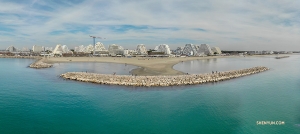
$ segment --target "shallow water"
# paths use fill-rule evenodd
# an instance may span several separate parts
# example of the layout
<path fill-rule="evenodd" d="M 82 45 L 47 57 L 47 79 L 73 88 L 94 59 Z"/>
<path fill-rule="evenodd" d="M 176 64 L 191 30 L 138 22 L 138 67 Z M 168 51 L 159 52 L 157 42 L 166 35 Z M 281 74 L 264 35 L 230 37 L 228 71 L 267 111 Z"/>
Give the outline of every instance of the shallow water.
<path fill-rule="evenodd" d="M 123 64 L 103 63 L 65 63 L 55 64 L 54 68 L 40 69 L 26 68 L 34 60 L 26 59 L 0 59 L 0 133 L 7 133 L 300 133 L 300 128 L 295 124 L 300 124 L 300 78 L 299 74 L 300 56 L 294 55 L 288 58 L 278 59 L 271 57 L 247 57 L 189 61 L 177 64 L 174 68 L 184 72 L 193 73 L 209 73 L 213 71 L 218 71 L 240 69 L 256 66 L 266 66 L 272 69 L 262 73 L 222 82 L 198 85 L 173 87 L 127 87 L 102 85 L 64 80 L 58 77 L 61 73 L 72 71 L 83 71 L 112 74 L 114 71 L 118 74 L 129 74 L 130 70 L 137 67 Z M 256 121 L 278 121 L 285 121 L 285 125 L 256 125 Z"/>

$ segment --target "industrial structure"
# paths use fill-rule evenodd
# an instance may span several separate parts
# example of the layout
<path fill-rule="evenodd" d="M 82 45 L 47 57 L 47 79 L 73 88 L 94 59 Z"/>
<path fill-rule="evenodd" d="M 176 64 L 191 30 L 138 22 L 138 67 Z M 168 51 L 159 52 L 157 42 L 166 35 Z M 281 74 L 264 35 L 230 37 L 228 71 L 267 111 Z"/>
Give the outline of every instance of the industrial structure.
<path fill-rule="evenodd" d="M 91 36 L 89 37 L 93 38 L 93 42 L 94 46 L 93 48 L 97 47 L 94 45 L 96 45 L 95 40 L 95 38 L 104 39 L 105 39 L 105 38 L 93 36 Z M 93 49 L 93 55 L 95 55 L 95 49 Z"/>

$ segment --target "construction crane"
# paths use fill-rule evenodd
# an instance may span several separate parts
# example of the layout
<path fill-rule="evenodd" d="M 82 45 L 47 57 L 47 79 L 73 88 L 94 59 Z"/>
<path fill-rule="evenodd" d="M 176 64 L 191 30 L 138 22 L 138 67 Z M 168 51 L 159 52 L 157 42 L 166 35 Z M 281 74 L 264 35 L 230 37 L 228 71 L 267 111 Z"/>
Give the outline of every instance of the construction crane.
<path fill-rule="evenodd" d="M 90 35 L 91 39 L 92 37 L 93 39 L 94 46 L 93 55 L 95 55 L 95 38 L 106 39 L 106 38 L 99 37 L 93 36 Z"/>

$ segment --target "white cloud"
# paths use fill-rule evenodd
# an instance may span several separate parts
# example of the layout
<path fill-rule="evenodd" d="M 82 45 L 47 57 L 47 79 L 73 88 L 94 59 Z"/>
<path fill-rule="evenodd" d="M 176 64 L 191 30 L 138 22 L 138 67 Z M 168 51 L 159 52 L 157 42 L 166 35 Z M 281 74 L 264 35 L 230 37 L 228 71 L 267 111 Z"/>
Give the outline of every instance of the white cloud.
<path fill-rule="evenodd" d="M 236 1 L 230 0 L 226 1 L 212 0 L 194 1 L 196 0 L 179 0 L 175 1 L 169 0 L 160 1 L 156 0 L 146 1 L 133 0 L 129 1 L 105 1 L 89 0 L 77 3 L 64 1 L 61 3 L 55 3 L 48 1 L 35 0 L 28 4 L 24 4 L 0 2 L 0 30 L 4 27 L 9 36 L 0 33 L 0 42 L 1 46 L 10 44 L 30 47 L 34 44 L 53 46 L 58 43 L 69 45 L 69 49 L 77 45 L 86 45 L 91 43 L 91 39 L 88 36 L 89 34 L 106 37 L 104 44 L 114 43 L 131 47 L 137 44 L 152 44 L 146 48 L 154 47 L 159 40 L 162 43 L 173 44 L 169 46 L 174 49 L 178 46 L 183 46 L 185 40 L 195 44 L 208 43 L 228 50 L 233 49 L 243 50 L 247 49 L 258 50 L 268 49 L 277 50 L 283 49 L 293 50 L 298 49 L 300 30 L 300 22 L 298 7 L 300 6 L 300 2 L 291 0 L 285 1 L 275 1 L 271 0 L 263 1 Z M 113 28 L 121 27 L 125 25 L 150 27 L 147 29 L 126 29 L 126 31 L 117 31 Z M 60 31 L 59 35 L 52 35 L 53 31 Z M 196 31 L 195 28 L 199 28 L 206 31 Z M 7 31 L 7 28 L 13 28 L 11 32 Z M 77 30 L 77 32 L 72 32 L 72 30 Z"/>

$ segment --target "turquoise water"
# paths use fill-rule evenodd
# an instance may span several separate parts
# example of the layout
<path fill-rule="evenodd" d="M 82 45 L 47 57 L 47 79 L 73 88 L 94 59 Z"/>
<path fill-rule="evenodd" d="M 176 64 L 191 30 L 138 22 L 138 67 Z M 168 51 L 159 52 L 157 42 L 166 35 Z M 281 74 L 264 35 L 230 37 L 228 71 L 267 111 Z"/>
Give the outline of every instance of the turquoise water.
<path fill-rule="evenodd" d="M 58 77 L 59 74 L 70 71 L 83 71 L 105 73 L 129 74 L 129 71 L 135 67 L 130 65 L 106 63 L 65 63 L 55 64 L 53 68 L 35 70 L 27 67 L 34 60 L 26 59 L 0 59 L 0 133 L 69 133 L 112 133 L 179 133 L 263 133 L 300 133 L 300 127 L 295 124 L 300 124 L 300 55 L 294 55 L 288 58 L 277 59 L 273 57 L 229 58 L 191 61 L 180 63 L 173 67 L 179 70 L 190 73 L 208 73 L 212 71 L 218 71 L 238 69 L 262 65 L 271 68 L 271 70 L 258 74 L 222 82 L 189 86 L 155 88 L 110 86 L 63 80 Z M 256 125 L 256 121 L 285 121 L 285 125 Z"/>

